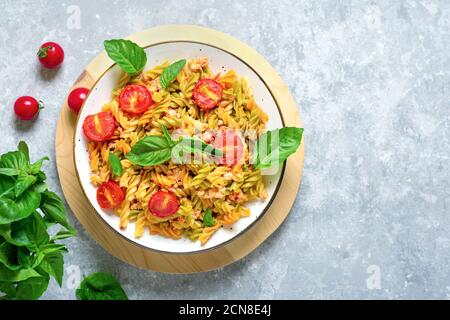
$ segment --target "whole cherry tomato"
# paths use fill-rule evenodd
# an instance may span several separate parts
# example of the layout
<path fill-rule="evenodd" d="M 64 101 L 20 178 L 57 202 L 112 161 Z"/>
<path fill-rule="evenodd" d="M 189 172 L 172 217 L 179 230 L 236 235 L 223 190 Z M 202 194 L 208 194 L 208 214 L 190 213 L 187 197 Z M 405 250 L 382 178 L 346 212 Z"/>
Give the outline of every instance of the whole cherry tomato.
<path fill-rule="evenodd" d="M 173 193 L 165 191 L 160 190 L 153 194 L 148 203 L 148 208 L 151 213 L 156 216 L 162 218 L 167 217 L 174 214 L 178 211 L 179 207 L 179 203 L 176 197 Z"/>
<path fill-rule="evenodd" d="M 83 87 L 79 87 L 72 90 L 68 97 L 68 105 L 71 110 L 77 115 L 82 106 L 89 92 L 89 89 Z"/>
<path fill-rule="evenodd" d="M 54 42 L 47 42 L 42 44 L 37 54 L 40 62 L 44 67 L 50 69 L 54 69 L 60 66 L 64 59 L 64 51 L 60 45 Z"/>
<path fill-rule="evenodd" d="M 22 96 L 17 99 L 14 104 L 14 111 L 17 117 L 21 120 L 34 120 L 37 116 L 39 112 L 43 107 L 43 103 L 30 96 Z"/>

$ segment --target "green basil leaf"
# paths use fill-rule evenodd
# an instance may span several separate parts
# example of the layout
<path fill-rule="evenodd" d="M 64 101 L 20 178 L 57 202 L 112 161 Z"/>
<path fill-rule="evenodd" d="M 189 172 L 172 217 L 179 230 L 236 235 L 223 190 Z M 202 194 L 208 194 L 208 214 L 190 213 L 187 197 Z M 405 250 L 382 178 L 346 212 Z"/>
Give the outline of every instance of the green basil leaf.
<path fill-rule="evenodd" d="M 64 261 L 62 253 L 58 251 L 54 252 L 52 252 L 45 255 L 42 261 L 39 266 L 39 267 L 50 275 L 54 277 L 61 288 L 62 284 L 64 269 Z"/>
<path fill-rule="evenodd" d="M 43 157 L 34 163 L 29 165 L 28 166 L 26 170 L 29 173 L 35 175 L 39 173 L 43 163 L 43 161 L 48 160 L 50 159 L 47 157 Z"/>
<path fill-rule="evenodd" d="M 78 300 L 129 300 L 125 292 L 118 281 L 110 274 L 102 272 L 98 272 L 84 278 L 80 285 L 80 288 L 76 290 L 76 295 Z"/>
<path fill-rule="evenodd" d="M 177 142 L 173 141 L 173 140 L 170 135 L 168 131 L 166 126 L 164 125 L 161 126 L 163 133 L 163 134 L 169 144 L 173 146 Z"/>
<path fill-rule="evenodd" d="M 21 172 L 18 169 L 12 168 L 0 168 L 0 175 L 11 176 L 16 176 Z"/>
<path fill-rule="evenodd" d="M 34 268 L 41 263 L 42 259 L 43 259 L 44 255 L 36 253 L 23 246 L 21 247 L 17 247 L 17 259 L 19 263 L 22 267 L 29 268 Z"/>
<path fill-rule="evenodd" d="M 74 230 L 69 224 L 67 220 L 67 214 L 63 203 L 60 197 L 56 193 L 49 191 L 45 191 L 41 193 L 42 197 L 42 202 L 41 200 L 40 208 L 48 219 L 51 221 L 57 222 L 69 230 Z"/>
<path fill-rule="evenodd" d="M 139 46 L 135 43 L 129 40 L 117 39 L 104 41 L 104 46 L 107 53 L 109 57 L 121 67 L 123 71 L 131 75 L 135 75 L 141 72 L 145 66 L 147 61 L 147 57 L 144 49 Z"/>
<path fill-rule="evenodd" d="M 29 149 L 27 144 L 24 141 L 20 141 L 18 145 L 18 151 L 22 152 L 25 156 L 28 163 L 30 160 L 29 153 Z"/>
<path fill-rule="evenodd" d="M 109 166 L 114 176 L 118 177 L 122 175 L 123 171 L 123 169 L 120 160 L 118 156 L 111 152 L 108 159 Z"/>
<path fill-rule="evenodd" d="M 54 243 L 47 243 L 49 244 L 42 245 L 39 249 L 40 253 L 45 254 L 45 255 L 48 254 L 56 252 L 66 252 L 68 251 L 66 246 L 64 244 Z"/>
<path fill-rule="evenodd" d="M 213 218 L 211 209 L 209 208 L 207 208 L 205 214 L 203 218 L 204 225 L 208 227 L 211 227 L 215 225 L 216 223 L 215 219 Z"/>
<path fill-rule="evenodd" d="M 65 230 L 61 230 L 63 231 L 59 231 L 56 235 L 52 237 L 52 240 L 61 240 L 66 239 L 71 237 L 76 236 L 77 232 L 74 230 L 67 231 Z"/>
<path fill-rule="evenodd" d="M 23 281 L 30 278 L 35 277 L 40 277 L 39 273 L 33 269 L 29 268 L 24 268 L 17 270 L 11 270 L 2 265 L 0 265 L 0 281 L 3 282 L 16 282 Z"/>
<path fill-rule="evenodd" d="M 160 84 L 163 89 L 166 89 L 176 78 L 185 65 L 187 60 L 183 59 L 173 63 L 164 69 L 160 77 Z"/>
<path fill-rule="evenodd" d="M 24 229 L 26 234 L 27 238 L 32 245 L 30 246 L 32 249 L 40 247 L 49 243 L 49 236 L 47 231 L 47 227 L 43 219 L 39 213 L 35 212 L 29 217 Z"/>
<path fill-rule="evenodd" d="M 17 198 L 13 200 L 5 197 L 0 197 L 0 225 L 6 224 L 26 218 L 32 214 L 39 206 L 41 199 L 41 194 L 34 192 L 26 192 Z"/>
<path fill-rule="evenodd" d="M 22 267 L 18 260 L 17 255 L 18 251 L 16 246 L 7 242 L 5 242 L 0 245 L 0 264 L 2 264 L 11 270 L 17 270 L 21 268 Z"/>
<path fill-rule="evenodd" d="M 7 176 L 0 176 L 0 197 L 7 196 L 14 190 L 15 183 L 15 179 L 11 177 Z"/>
<path fill-rule="evenodd" d="M 284 161 L 297 150 L 301 143 L 303 132 L 303 128 L 287 127 L 270 131 L 269 131 L 261 135 L 258 139 L 255 148 L 256 153 L 254 155 L 255 167 L 261 169 L 266 169 L 276 165 L 280 164 Z"/>
<path fill-rule="evenodd" d="M 206 143 L 200 139 L 193 137 L 183 137 L 179 143 L 187 146 L 189 150 L 193 153 L 199 152 L 204 153 L 210 155 L 214 157 L 219 157 L 223 156 L 223 152 L 220 150 L 213 147 L 213 146 Z"/>
<path fill-rule="evenodd" d="M 40 273 L 38 277 L 33 277 L 29 278 L 24 281 L 18 283 L 17 285 L 15 298 L 18 300 L 35 300 L 42 296 L 42 295 L 47 289 L 49 282 L 49 275 L 40 275 Z"/>
<path fill-rule="evenodd" d="M 16 295 L 16 285 L 15 287 L 14 283 L 8 282 L 0 282 L 0 292 L 6 293 L 5 294 L 5 295 L 0 297 L 0 300 L 8 300 L 14 298 Z"/>
<path fill-rule="evenodd" d="M 18 177 L 15 186 L 15 196 L 18 197 L 24 192 L 30 188 L 37 180 L 37 177 L 30 175 L 26 173 L 20 173 Z"/>
<path fill-rule="evenodd" d="M 19 170 L 23 169 L 28 165 L 28 161 L 25 154 L 23 152 L 17 151 L 14 151 L 3 154 L 0 159 L 0 168 L 13 168 Z"/>
<path fill-rule="evenodd" d="M 148 166 L 160 164 L 170 160 L 171 156 L 171 151 L 172 147 L 171 145 L 164 136 L 146 136 L 134 145 L 129 153 L 127 153 L 125 157 L 133 163 L 133 164 L 141 166 Z"/>

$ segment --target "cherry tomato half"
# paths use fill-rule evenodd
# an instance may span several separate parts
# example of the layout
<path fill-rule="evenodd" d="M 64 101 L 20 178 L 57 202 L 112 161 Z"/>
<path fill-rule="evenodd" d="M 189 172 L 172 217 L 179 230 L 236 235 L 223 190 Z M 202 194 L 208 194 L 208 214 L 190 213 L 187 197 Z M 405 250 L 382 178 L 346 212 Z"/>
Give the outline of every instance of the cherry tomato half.
<path fill-rule="evenodd" d="M 40 62 L 44 67 L 50 69 L 54 69 L 60 66 L 64 59 L 64 51 L 60 45 L 54 42 L 47 42 L 42 44 L 37 54 Z"/>
<path fill-rule="evenodd" d="M 124 192 L 117 182 L 111 180 L 102 184 L 101 184 L 97 190 L 97 194 L 96 195 L 98 203 L 102 209 L 107 209 L 115 208 L 119 207 L 125 198 Z"/>
<path fill-rule="evenodd" d="M 152 106 L 153 102 L 151 93 L 145 86 L 141 85 L 132 84 L 126 86 L 121 92 L 119 98 L 119 106 L 125 111 L 132 114 L 139 114 L 143 113 L 148 110 L 148 108 Z"/>
<path fill-rule="evenodd" d="M 43 107 L 41 102 L 39 102 L 34 98 L 30 96 L 22 96 L 17 99 L 14 104 L 14 111 L 17 117 L 21 120 L 34 120 L 37 116 L 39 112 Z"/>
<path fill-rule="evenodd" d="M 214 80 L 210 79 L 201 79 L 196 85 L 194 89 L 193 95 L 195 103 L 203 110 L 208 110 L 214 108 L 218 104 L 222 97 L 223 93 L 223 88 L 220 83 Z"/>
<path fill-rule="evenodd" d="M 90 115 L 85 118 L 82 128 L 85 135 L 90 141 L 103 142 L 109 139 L 114 133 L 116 127 L 115 120 L 114 116 L 109 112 L 101 112 L 94 115 Z"/>
<path fill-rule="evenodd" d="M 244 144 L 241 137 L 234 132 L 234 131 L 229 129 L 225 131 L 220 131 L 215 137 L 214 143 L 214 147 L 224 152 L 224 156 L 220 158 L 216 158 L 216 162 L 223 165 L 234 165 L 242 162 L 244 158 Z"/>
<path fill-rule="evenodd" d="M 89 92 L 89 89 L 83 87 L 79 87 L 72 90 L 68 97 L 68 105 L 71 110 L 76 114 L 78 114 Z"/>
<path fill-rule="evenodd" d="M 148 207 L 150 212 L 154 215 L 162 218 L 167 217 L 174 214 L 178 211 L 179 207 L 179 203 L 176 197 L 173 193 L 165 191 L 160 190 L 153 194 L 148 203 Z"/>

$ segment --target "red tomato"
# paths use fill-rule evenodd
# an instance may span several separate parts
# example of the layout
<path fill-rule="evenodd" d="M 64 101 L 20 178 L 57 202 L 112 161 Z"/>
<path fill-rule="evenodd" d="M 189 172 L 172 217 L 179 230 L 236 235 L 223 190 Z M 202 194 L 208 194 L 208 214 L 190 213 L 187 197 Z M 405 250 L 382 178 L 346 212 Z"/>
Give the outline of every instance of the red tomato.
<path fill-rule="evenodd" d="M 78 114 L 89 92 L 89 89 L 83 87 L 79 87 L 71 91 L 71 92 L 68 97 L 68 105 L 71 110 L 76 114 Z"/>
<path fill-rule="evenodd" d="M 52 69 L 59 67 L 62 63 L 64 59 L 64 51 L 60 45 L 54 42 L 47 42 L 42 44 L 38 52 L 38 58 L 40 62 L 45 68 Z"/>
<path fill-rule="evenodd" d="M 214 108 L 218 104 L 222 97 L 223 93 L 223 88 L 220 83 L 214 80 L 210 79 L 201 79 L 196 85 L 194 89 L 193 95 L 195 103 L 203 110 L 208 110 Z"/>
<path fill-rule="evenodd" d="M 97 190 L 97 194 L 96 195 L 98 203 L 102 209 L 107 209 L 115 208 L 119 207 L 125 198 L 124 192 L 117 182 L 111 180 L 102 184 L 101 184 Z"/>
<path fill-rule="evenodd" d="M 223 165 L 233 165 L 242 162 L 244 157 L 244 144 L 241 137 L 232 130 L 228 130 L 224 131 L 220 131 L 215 137 L 214 143 L 214 147 L 224 152 L 224 156 L 220 158 L 216 158 L 216 162 Z"/>
<path fill-rule="evenodd" d="M 173 193 L 165 191 L 160 190 L 153 194 L 148 203 L 148 207 L 150 212 L 154 215 L 162 218 L 167 217 L 174 214 L 178 211 L 179 207 L 179 203 L 176 197 Z"/>
<path fill-rule="evenodd" d="M 41 102 L 39 102 L 34 98 L 30 96 L 22 96 L 17 99 L 14 104 L 14 110 L 17 117 L 21 120 L 34 120 L 37 116 L 39 112 L 43 107 Z"/>
<path fill-rule="evenodd" d="M 101 112 L 94 115 L 90 115 L 85 118 L 82 128 L 85 135 L 90 141 L 103 142 L 109 139 L 114 133 L 116 126 L 115 119 L 110 112 Z"/>
<path fill-rule="evenodd" d="M 143 113 L 148 110 L 148 108 L 152 106 L 153 102 L 151 93 L 145 86 L 132 84 L 133 85 L 127 85 L 121 92 L 119 98 L 119 106 L 125 111 L 132 114 L 139 114 Z"/>

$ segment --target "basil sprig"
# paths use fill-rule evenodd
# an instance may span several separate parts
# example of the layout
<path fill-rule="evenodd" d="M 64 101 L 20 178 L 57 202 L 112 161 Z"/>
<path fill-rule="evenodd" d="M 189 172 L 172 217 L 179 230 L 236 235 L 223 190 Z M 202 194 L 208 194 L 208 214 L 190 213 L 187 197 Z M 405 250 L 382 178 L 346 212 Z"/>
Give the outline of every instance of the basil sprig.
<path fill-rule="evenodd" d="M 46 176 L 41 169 L 45 157 L 34 163 L 30 162 L 28 146 L 21 140 L 17 151 L 8 152 L 0 156 L 0 293 L 0 299 L 38 299 L 48 287 L 50 276 L 54 277 L 61 287 L 64 267 L 63 253 L 67 252 L 66 246 L 55 241 L 73 236 L 77 233 L 68 223 L 67 216 L 63 202 L 56 193 L 49 191 L 45 182 Z M 59 224 L 63 229 L 57 233 L 49 232 L 49 228 Z"/>
<path fill-rule="evenodd" d="M 98 272 L 90 275 L 84 278 L 79 287 L 76 291 L 76 296 L 78 300 L 129 300 L 125 292 L 115 277 L 108 273 L 102 272 Z"/>
<path fill-rule="evenodd" d="M 173 63 L 164 69 L 160 77 L 160 84 L 163 89 L 165 89 L 170 85 L 172 81 L 174 81 L 179 73 L 185 65 L 187 60 L 183 59 Z"/>
<path fill-rule="evenodd" d="M 180 151 L 183 153 L 194 153 L 198 152 L 216 157 L 223 156 L 223 152 L 207 144 L 199 139 L 191 137 L 182 137 L 176 141 L 171 138 L 165 126 L 162 126 L 163 134 L 162 136 L 147 136 L 136 143 L 125 157 L 135 165 L 144 166 L 148 166 L 161 164 L 170 160 L 172 156 L 177 157 Z"/>
<path fill-rule="evenodd" d="M 111 152 L 110 153 L 108 159 L 108 163 L 112 173 L 113 173 L 114 176 L 118 177 L 122 176 L 123 170 L 120 160 L 118 156 Z"/>
<path fill-rule="evenodd" d="M 119 39 L 113 39 L 104 41 L 104 47 L 109 57 L 121 67 L 123 71 L 132 76 L 140 73 L 144 68 L 147 62 L 147 57 L 144 49 L 135 43 L 129 40 Z"/>
<path fill-rule="evenodd" d="M 256 168 L 261 169 L 267 169 L 271 167 L 282 163 L 292 154 L 297 150 L 301 143 L 303 132 L 303 128 L 289 127 L 285 127 L 283 128 L 269 131 L 261 135 L 256 142 L 253 156 L 254 156 L 253 160 Z"/>
<path fill-rule="evenodd" d="M 215 225 L 216 223 L 215 219 L 213 218 L 211 209 L 209 208 L 207 208 L 205 214 L 203 218 L 203 222 L 206 227 L 211 227 Z"/>

